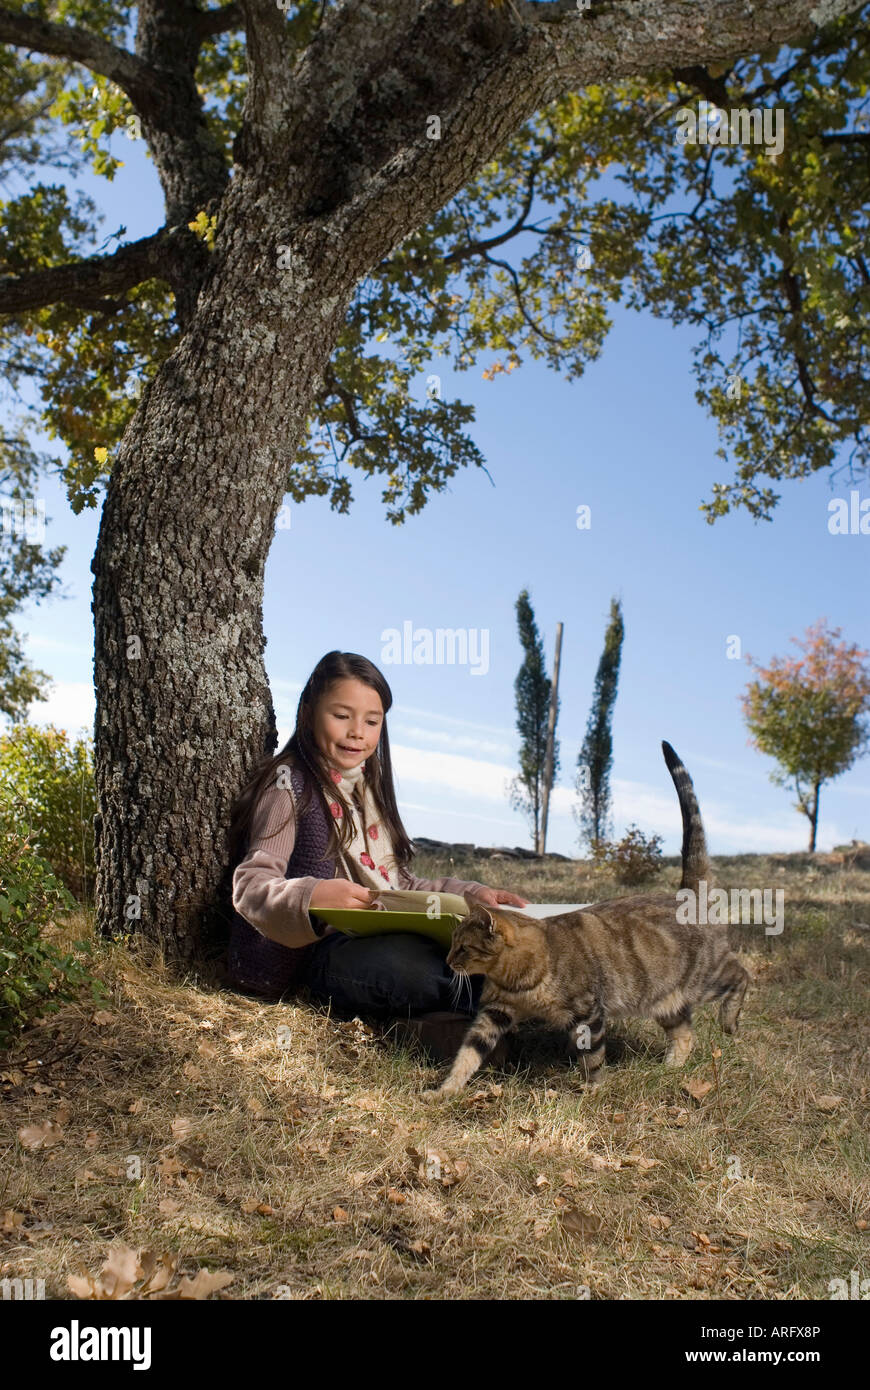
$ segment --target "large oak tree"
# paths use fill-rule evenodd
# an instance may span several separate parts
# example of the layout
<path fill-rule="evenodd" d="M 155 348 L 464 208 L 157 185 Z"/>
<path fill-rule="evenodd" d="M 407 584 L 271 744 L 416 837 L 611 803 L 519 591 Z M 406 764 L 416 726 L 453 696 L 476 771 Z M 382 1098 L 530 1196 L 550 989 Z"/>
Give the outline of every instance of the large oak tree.
<path fill-rule="evenodd" d="M 776 496 L 756 482 L 831 465 L 837 444 L 852 438 L 858 463 L 865 457 L 867 132 L 853 127 L 867 89 L 867 57 L 851 0 L 724 0 L 708 7 L 681 0 L 612 0 L 591 4 L 431 0 L 247 1 L 207 10 L 188 0 L 142 0 L 134 14 L 105 0 L 65 0 L 0 8 L 1 82 L 19 81 L 26 115 L 0 132 L 0 156 L 27 168 L 47 161 L 46 144 L 67 126 L 100 174 L 114 171 L 104 137 L 118 127 L 146 141 L 164 195 L 165 224 L 154 234 L 88 255 L 94 209 L 59 186 L 41 183 L 4 206 L 0 295 L 9 378 L 29 374 L 45 389 L 45 421 L 71 450 L 65 478 L 74 507 L 93 504 L 106 484 L 94 582 L 99 930 L 123 930 L 132 900 L 141 905 L 141 926 L 175 957 L 190 958 L 227 882 L 223 836 L 230 801 L 276 730 L 263 661 L 263 570 L 282 497 L 324 493 L 342 511 L 351 501 L 347 464 L 384 477 L 388 518 L 400 522 L 461 466 L 484 462 L 466 431 L 472 409 L 430 391 L 416 401 L 407 384 L 443 348 L 464 368 L 488 345 L 505 354 L 491 370 L 512 370 L 527 352 L 578 377 L 608 329 L 605 304 L 629 285 L 629 299 L 705 329 L 699 371 L 724 370 L 701 394 L 734 445 L 738 480 L 715 494 L 711 516 L 737 503 L 767 516 Z M 785 102 L 794 120 L 786 154 L 772 161 L 760 150 L 674 146 L 673 109 L 699 100 L 724 107 Z M 629 199 L 590 201 L 589 187 L 609 163 L 621 168 Z M 736 414 L 724 368 L 754 375 L 754 389 Z M 737 322 L 741 341 L 726 365 L 715 344 Z M 389 337 L 401 355 L 366 350 L 375 335 Z M 505 257 L 508 242 L 530 248 L 519 266 Z M 13 51 L 23 66 L 14 80 L 7 73 Z M 691 207 L 675 208 L 675 194 L 689 190 Z M 55 162 L 73 158 L 59 140 Z"/>

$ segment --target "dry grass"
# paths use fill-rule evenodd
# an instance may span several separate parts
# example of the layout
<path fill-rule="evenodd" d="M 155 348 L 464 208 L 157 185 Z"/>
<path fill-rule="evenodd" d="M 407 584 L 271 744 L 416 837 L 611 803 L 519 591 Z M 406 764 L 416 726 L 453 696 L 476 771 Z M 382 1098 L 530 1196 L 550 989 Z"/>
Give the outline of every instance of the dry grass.
<path fill-rule="evenodd" d="M 171 981 L 158 963 L 114 945 L 101 948 L 99 970 L 111 997 L 103 1006 L 66 1006 L 0 1062 L 3 1102 L 0 1138 L 0 1277 L 44 1278 L 48 1297 L 69 1297 L 66 1276 L 84 1268 L 96 1274 L 112 1243 L 177 1255 L 179 1272 L 229 1270 L 234 1280 L 218 1298 L 575 1299 L 587 1288 L 592 1299 L 827 1299 L 829 1279 L 865 1270 L 870 1191 L 867 1156 L 867 945 L 870 938 L 870 873 L 844 870 L 819 856 L 743 857 L 717 862 L 719 883 L 785 887 L 786 930 L 774 939 L 757 927 L 737 929 L 755 984 L 748 997 L 739 1040 L 725 1039 L 709 1009 L 699 1014 L 698 1047 L 682 1075 L 661 1068 L 664 1037 L 654 1025 L 633 1022 L 613 1031 L 603 1085 L 586 1094 L 566 1066 L 563 1040 L 538 1030 L 515 1039 L 509 1068 L 483 1071 L 465 1094 L 445 1105 L 420 1099 L 436 1073 L 424 1058 L 384 1037 L 379 1025 L 337 1021 L 302 1001 L 267 1006 L 197 983 Z M 418 874 L 456 873 L 519 890 L 534 901 L 584 900 L 601 894 L 574 864 L 468 861 L 450 865 L 420 858 Z M 51 1121 L 47 1147 L 26 1149 L 18 1131 Z M 688 1083 L 713 1083 L 699 1101 L 682 1089 Z M 676 885 L 679 870 L 670 861 L 663 881 Z"/>

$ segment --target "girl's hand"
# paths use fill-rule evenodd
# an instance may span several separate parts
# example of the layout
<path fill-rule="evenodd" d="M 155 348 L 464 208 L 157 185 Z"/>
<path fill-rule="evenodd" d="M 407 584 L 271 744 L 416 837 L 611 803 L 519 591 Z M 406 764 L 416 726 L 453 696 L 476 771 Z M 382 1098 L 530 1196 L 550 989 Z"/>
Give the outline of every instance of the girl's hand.
<path fill-rule="evenodd" d="M 309 908 L 361 909 L 370 905 L 374 896 L 373 890 L 369 889 L 345 879 L 337 878 L 329 880 L 322 880 L 313 889 L 309 902 Z"/>
<path fill-rule="evenodd" d="M 502 904 L 511 906 L 524 907 L 529 901 L 508 890 L 487 888 L 469 895 L 474 897 L 488 906 L 495 906 Z"/>

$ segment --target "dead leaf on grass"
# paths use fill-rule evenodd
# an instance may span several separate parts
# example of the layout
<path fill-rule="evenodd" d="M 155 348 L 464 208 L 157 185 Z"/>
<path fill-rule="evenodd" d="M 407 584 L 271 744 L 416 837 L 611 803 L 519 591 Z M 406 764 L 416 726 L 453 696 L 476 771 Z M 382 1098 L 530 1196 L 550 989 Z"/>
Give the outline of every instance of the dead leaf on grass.
<path fill-rule="evenodd" d="M 193 1118 L 184 1116 L 176 1116 L 171 1123 L 171 1130 L 173 1137 L 176 1141 L 188 1138 L 195 1131 L 197 1122 Z"/>
<path fill-rule="evenodd" d="M 26 1126 L 18 1130 L 18 1139 L 22 1146 L 29 1151 L 52 1148 L 63 1141 L 65 1137 L 61 1127 L 54 1122 L 49 1120 L 39 1125 Z"/>
<path fill-rule="evenodd" d="M 700 1103 L 713 1088 L 712 1083 L 698 1078 L 690 1078 L 682 1083 L 681 1090 Z"/>
<path fill-rule="evenodd" d="M 835 1095 L 823 1095 L 815 1098 L 815 1104 L 821 1111 L 829 1113 L 835 1111 L 843 1101 L 843 1097 Z"/>
<path fill-rule="evenodd" d="M 227 1286 L 233 1282 L 235 1276 L 230 1271 L 217 1271 L 213 1274 L 206 1268 L 201 1268 L 192 1280 L 185 1276 L 180 1281 L 176 1290 L 168 1290 L 159 1297 L 166 1299 L 175 1298 L 181 1300 L 205 1300 L 213 1293 Z"/>
<path fill-rule="evenodd" d="M 575 1207 L 570 1207 L 560 1213 L 559 1219 L 562 1229 L 572 1235 L 582 1238 L 593 1237 L 602 1231 L 603 1225 L 601 1218 L 592 1213 L 581 1210 Z"/>
<path fill-rule="evenodd" d="M 169 1184 L 174 1183 L 176 1176 L 180 1174 L 184 1171 L 183 1166 L 174 1156 L 162 1156 L 158 1164 L 158 1174 Z"/>

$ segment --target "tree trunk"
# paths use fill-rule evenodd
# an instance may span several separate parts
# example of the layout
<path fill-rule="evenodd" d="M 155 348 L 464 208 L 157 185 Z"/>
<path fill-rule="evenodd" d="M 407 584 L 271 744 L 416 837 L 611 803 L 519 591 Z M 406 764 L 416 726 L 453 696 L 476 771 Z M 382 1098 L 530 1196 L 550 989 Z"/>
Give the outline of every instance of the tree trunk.
<path fill-rule="evenodd" d="M 820 782 L 816 781 L 813 785 L 813 795 L 812 810 L 810 816 L 811 831 L 810 829 L 809 853 L 814 853 L 816 850 L 817 828 L 819 809 Z"/>
<path fill-rule="evenodd" d="M 263 660 L 262 606 L 264 569 L 287 477 L 318 379 L 343 323 L 355 270 L 323 252 L 322 233 L 288 237 L 296 273 L 277 269 L 274 239 L 265 237 L 257 187 L 237 173 L 227 203 L 222 255 L 204 288 L 193 325 L 148 391 L 123 440 L 109 480 L 94 561 L 97 821 L 97 927 L 109 936 L 136 926 L 163 945 L 169 958 L 190 959 L 213 909 L 226 861 L 225 835 L 231 803 L 261 752 L 275 749 L 276 726 Z M 319 262 L 317 275 L 303 270 Z"/>

